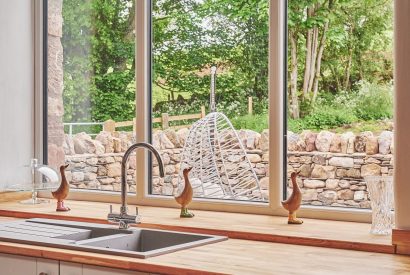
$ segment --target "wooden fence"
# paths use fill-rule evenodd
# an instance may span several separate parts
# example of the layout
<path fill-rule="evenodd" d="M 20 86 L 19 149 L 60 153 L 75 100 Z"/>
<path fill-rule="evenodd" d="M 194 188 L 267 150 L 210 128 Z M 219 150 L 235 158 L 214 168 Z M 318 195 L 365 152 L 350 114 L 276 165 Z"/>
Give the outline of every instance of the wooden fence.
<path fill-rule="evenodd" d="M 160 123 L 161 127 L 153 129 L 166 129 L 170 128 L 177 129 L 189 127 L 193 124 L 176 125 L 170 126 L 170 122 L 176 121 L 193 120 L 197 120 L 205 117 L 206 113 L 205 106 L 201 106 L 201 113 L 172 116 L 167 113 L 162 113 L 160 118 L 152 118 L 152 123 Z M 103 123 L 103 130 L 110 132 L 115 132 L 117 128 L 124 127 L 128 127 L 133 126 L 133 132 L 137 131 L 136 130 L 136 117 L 131 121 L 116 122 L 113 120 L 108 120 Z M 253 114 L 253 102 L 252 97 L 248 97 L 248 114 Z"/>
<path fill-rule="evenodd" d="M 180 125 L 170 126 L 170 122 L 176 121 L 193 120 L 197 120 L 202 118 L 206 116 L 205 106 L 201 106 L 201 113 L 172 116 L 167 113 L 162 113 L 160 118 L 152 118 L 152 123 L 160 123 L 162 127 L 153 129 L 166 129 L 170 128 L 177 129 L 189 127 L 193 124 L 186 124 Z M 116 122 L 113 120 L 108 120 L 103 123 L 103 130 L 110 132 L 115 132 L 117 128 L 124 127 L 128 127 L 133 126 L 133 132 L 137 131 L 136 130 L 136 117 L 131 121 Z"/>

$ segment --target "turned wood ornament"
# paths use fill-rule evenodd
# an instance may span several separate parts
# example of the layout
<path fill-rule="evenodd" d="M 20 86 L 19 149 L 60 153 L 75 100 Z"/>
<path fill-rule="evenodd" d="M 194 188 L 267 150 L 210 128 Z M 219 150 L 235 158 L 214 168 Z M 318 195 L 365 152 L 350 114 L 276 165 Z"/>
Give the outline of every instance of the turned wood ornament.
<path fill-rule="evenodd" d="M 192 166 L 191 168 L 187 168 L 183 170 L 183 176 L 185 185 L 183 190 L 181 194 L 177 197 L 175 197 L 176 202 L 181 205 L 181 209 L 180 216 L 182 218 L 190 218 L 195 217 L 193 213 L 189 212 L 187 207 L 190 202 L 192 201 L 193 195 L 193 190 L 191 185 L 190 182 L 188 174 L 192 170 Z"/>
<path fill-rule="evenodd" d="M 66 178 L 65 173 L 65 169 L 69 166 L 67 165 L 69 164 L 60 166 L 61 182 L 60 186 L 59 187 L 56 191 L 52 192 L 52 196 L 56 199 L 57 199 L 57 206 L 56 211 L 68 211 L 71 209 L 70 208 L 64 205 L 64 199 L 68 196 L 69 190 L 69 184 L 67 179 Z"/>
<path fill-rule="evenodd" d="M 296 213 L 297 211 L 300 207 L 302 200 L 302 194 L 300 189 L 297 183 L 297 177 L 299 173 L 300 172 L 292 172 L 291 175 L 291 179 L 293 191 L 291 195 L 286 201 L 282 201 L 281 203 L 284 208 L 289 211 L 288 220 L 288 224 L 301 224 L 304 222 L 301 220 L 296 218 Z"/>

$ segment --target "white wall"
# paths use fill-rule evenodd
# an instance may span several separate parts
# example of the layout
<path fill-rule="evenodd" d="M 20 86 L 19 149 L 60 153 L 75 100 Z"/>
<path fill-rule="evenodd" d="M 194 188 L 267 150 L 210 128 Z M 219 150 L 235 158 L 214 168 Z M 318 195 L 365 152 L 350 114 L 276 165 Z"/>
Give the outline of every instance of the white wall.
<path fill-rule="evenodd" d="M 24 173 L 23 165 L 28 164 L 34 153 L 34 139 L 33 135 L 34 131 L 34 112 L 33 108 L 34 96 L 34 70 L 33 23 L 33 13 L 31 0 L 22 0 L 14 1 L 2 0 L 0 3 L 0 189 L 3 189 L 6 184 L 17 183 L 29 180 L 28 174 Z"/>

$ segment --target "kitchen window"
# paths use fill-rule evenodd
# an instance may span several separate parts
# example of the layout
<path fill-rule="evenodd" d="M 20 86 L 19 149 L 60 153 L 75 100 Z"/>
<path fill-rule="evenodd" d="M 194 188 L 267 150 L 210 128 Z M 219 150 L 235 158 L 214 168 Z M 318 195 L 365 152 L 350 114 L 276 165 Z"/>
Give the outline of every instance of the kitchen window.
<path fill-rule="evenodd" d="M 135 2 L 131 0 L 114 1 L 109 4 L 103 4 L 104 1 L 54 1 L 45 1 L 48 11 L 47 53 L 48 57 L 47 106 L 47 156 L 48 164 L 56 168 L 64 162 L 70 165 L 65 171 L 72 190 L 93 190 L 113 192 L 120 192 L 121 161 L 123 153 L 135 139 L 132 133 L 135 114 L 135 45 L 134 23 L 135 19 Z M 127 177 L 130 192 L 135 194 L 135 165 L 131 165 Z M 123 126 L 118 126 L 118 122 L 122 122 Z M 131 121 L 125 126 L 124 121 Z"/>
<path fill-rule="evenodd" d="M 290 0 L 288 8 L 288 101 L 287 161 L 288 173 L 300 171 L 298 182 L 303 192 L 303 203 L 312 207 L 328 207 L 362 209 L 370 209 L 370 199 L 366 184 L 366 176 L 393 176 L 393 170 L 393 24 L 393 1 L 378 0 L 374 1 L 314 1 L 308 4 Z M 292 184 L 288 183 L 288 188 L 291 193 Z"/>
<path fill-rule="evenodd" d="M 152 56 L 151 77 L 151 111 L 148 115 L 152 118 L 152 143 L 161 151 L 165 165 L 166 176 L 163 180 L 158 177 L 158 165 L 155 161 L 152 165 L 150 194 L 172 196 L 177 188 L 183 185 L 183 170 L 188 167 L 193 167 L 190 176 L 195 198 L 231 200 L 249 203 L 258 202 L 267 203 L 269 199 L 268 188 L 268 86 L 269 12 L 268 0 L 250 2 L 226 1 L 185 1 L 153 0 L 151 8 L 151 52 Z M 211 87 L 215 94 L 211 96 Z"/>
<path fill-rule="evenodd" d="M 146 151 L 138 149 L 131 161 L 127 179 L 129 183 L 129 202 L 141 205 L 176 207 L 172 191 L 178 184 L 182 147 L 189 130 L 184 128 L 210 113 L 209 94 L 211 83 L 211 68 L 216 65 L 216 106 L 218 111 L 225 113 L 238 132 L 253 171 L 260 184 L 256 192 L 243 192 L 244 196 L 223 195 L 216 197 L 199 194 L 191 204 L 196 209 L 277 215 L 286 215 L 279 202 L 287 195 L 283 184 L 287 178 L 286 144 L 286 106 L 288 106 L 286 65 L 287 47 L 286 1 L 263 0 L 241 4 L 237 0 L 225 6 L 225 1 L 171 1 L 159 0 L 147 1 L 117 0 L 113 9 L 103 6 L 88 6 L 99 1 L 81 2 L 71 1 L 71 13 L 64 14 L 64 1 L 61 7 L 48 0 L 49 20 L 55 20 L 49 13 L 61 9 L 62 17 L 73 18 L 73 27 L 66 21 L 55 21 L 63 26 L 60 31 L 49 25 L 48 38 L 48 136 L 47 143 L 49 164 L 61 156 L 61 143 L 65 150 L 74 150 L 71 179 L 74 184 L 70 198 L 86 200 L 118 201 L 119 163 L 125 148 L 133 142 L 147 141 L 156 145 L 164 157 L 166 178 L 158 179 L 158 166 Z M 306 217 L 359 220 L 369 220 L 370 212 L 365 210 L 317 208 L 306 206 L 299 213 Z M 68 124 L 77 116 L 76 126 L 65 125 L 65 137 L 84 130 L 91 138 L 78 133 L 78 142 L 57 139 L 55 133 L 64 129 L 53 116 L 65 117 Z M 58 88 L 64 78 L 64 102 L 53 101 L 53 85 Z M 76 149 L 85 151 L 84 157 L 99 151 L 99 157 L 86 159 L 77 158 Z M 57 61 L 67 66 L 67 72 L 52 70 Z M 64 45 L 54 53 L 53 40 L 60 40 Z M 55 55 L 64 49 L 66 57 Z M 63 38 L 71 27 L 71 37 Z M 109 24 L 103 25 L 102 20 L 114 20 Z M 96 186 L 87 186 L 86 181 L 94 182 Z M 93 122 L 84 126 L 79 122 Z M 102 62 L 106 56 L 110 56 L 107 62 Z M 112 155 L 106 157 L 107 149 Z M 90 136 L 95 132 L 99 137 Z M 93 64 L 97 59 L 101 64 Z"/>

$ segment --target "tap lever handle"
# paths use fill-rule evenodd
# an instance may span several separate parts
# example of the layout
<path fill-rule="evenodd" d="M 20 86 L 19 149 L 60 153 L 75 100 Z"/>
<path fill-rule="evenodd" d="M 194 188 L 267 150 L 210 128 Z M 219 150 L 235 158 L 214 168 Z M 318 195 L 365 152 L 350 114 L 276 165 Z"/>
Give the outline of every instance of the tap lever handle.
<path fill-rule="evenodd" d="M 138 207 L 136 207 L 136 215 L 138 215 Z"/>
<path fill-rule="evenodd" d="M 110 213 L 113 213 L 113 207 L 114 206 L 110 205 Z"/>

